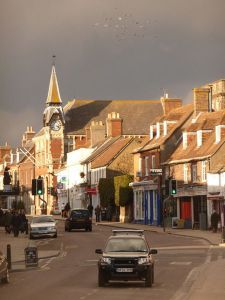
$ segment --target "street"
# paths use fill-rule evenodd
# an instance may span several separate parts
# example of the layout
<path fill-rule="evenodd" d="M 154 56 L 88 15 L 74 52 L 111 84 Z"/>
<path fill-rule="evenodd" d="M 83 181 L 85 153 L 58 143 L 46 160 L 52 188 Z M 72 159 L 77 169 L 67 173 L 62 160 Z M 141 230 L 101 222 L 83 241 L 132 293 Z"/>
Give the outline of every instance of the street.
<path fill-rule="evenodd" d="M 87 299 L 94 300 L 105 299 L 109 300 L 136 299 L 170 299 L 174 300 L 185 299 L 193 299 L 188 297 L 191 287 L 202 275 L 202 271 L 206 265 L 211 262 L 218 262 L 225 259 L 225 249 L 211 246 L 203 240 L 173 235 L 164 235 L 159 233 L 149 232 L 144 233 L 151 247 L 158 249 L 158 253 L 155 257 L 155 282 L 152 288 L 145 288 L 143 282 L 121 282 L 111 283 L 107 286 L 103 288 L 99 288 L 97 282 L 97 265 L 98 255 L 94 253 L 96 248 L 103 248 L 105 243 L 113 228 L 100 225 L 93 224 L 93 232 L 88 232 L 82 231 L 64 232 L 64 221 L 58 221 L 58 239 L 37 239 L 35 242 L 40 250 L 51 250 L 60 249 L 60 254 L 58 257 L 41 260 L 39 264 L 39 268 L 33 268 L 18 272 L 11 272 L 10 284 L 6 285 L 0 284 L 0 291 L 1 299 L 31 300 L 40 299 Z"/>

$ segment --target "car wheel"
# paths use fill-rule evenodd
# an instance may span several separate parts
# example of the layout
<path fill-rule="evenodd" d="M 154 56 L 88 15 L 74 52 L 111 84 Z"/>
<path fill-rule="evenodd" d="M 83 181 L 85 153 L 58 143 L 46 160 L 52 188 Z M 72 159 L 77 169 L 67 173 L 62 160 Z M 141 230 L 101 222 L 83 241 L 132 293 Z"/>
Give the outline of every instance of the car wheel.
<path fill-rule="evenodd" d="M 99 269 L 98 274 L 98 286 L 100 287 L 104 287 L 105 286 L 106 280 L 104 275 L 105 275 L 103 271 Z"/>
<path fill-rule="evenodd" d="M 54 236 L 54 238 L 57 238 L 57 232 Z"/>
<path fill-rule="evenodd" d="M 152 287 L 152 282 L 153 284 L 152 277 L 152 269 L 149 269 L 147 272 L 145 282 L 145 286 L 148 287 Z"/>
<path fill-rule="evenodd" d="M 89 227 L 89 231 L 91 232 L 92 231 L 92 227 L 93 226 Z"/>
<path fill-rule="evenodd" d="M 65 226 L 65 232 L 68 231 L 68 230 Z"/>
<path fill-rule="evenodd" d="M 6 275 L 2 278 L 1 282 L 2 280 L 2 283 L 9 283 L 9 272 L 8 267 L 5 274 Z"/>
<path fill-rule="evenodd" d="M 152 283 L 154 283 L 154 265 L 152 268 Z"/>
<path fill-rule="evenodd" d="M 86 233 L 88 231 L 88 227 L 86 227 L 85 229 Z"/>
<path fill-rule="evenodd" d="M 33 239 L 33 237 L 30 233 L 29 238 L 29 239 Z"/>

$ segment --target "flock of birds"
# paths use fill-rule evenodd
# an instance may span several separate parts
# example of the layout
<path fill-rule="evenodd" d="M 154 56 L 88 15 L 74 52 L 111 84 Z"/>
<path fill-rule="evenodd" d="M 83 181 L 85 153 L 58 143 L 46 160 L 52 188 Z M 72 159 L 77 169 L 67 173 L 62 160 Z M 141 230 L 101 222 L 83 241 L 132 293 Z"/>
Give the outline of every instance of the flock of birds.
<path fill-rule="evenodd" d="M 120 15 L 117 11 L 114 16 L 106 17 L 105 17 L 100 21 L 92 25 L 96 30 L 98 29 L 105 30 L 108 34 L 109 32 L 115 36 L 118 41 L 124 40 L 128 38 L 143 38 L 147 36 L 147 35 L 153 38 L 157 38 L 158 36 L 154 32 L 155 24 L 158 22 L 155 20 L 148 20 L 150 19 L 140 20 L 136 19 L 132 14 L 124 13 L 120 13 Z"/>

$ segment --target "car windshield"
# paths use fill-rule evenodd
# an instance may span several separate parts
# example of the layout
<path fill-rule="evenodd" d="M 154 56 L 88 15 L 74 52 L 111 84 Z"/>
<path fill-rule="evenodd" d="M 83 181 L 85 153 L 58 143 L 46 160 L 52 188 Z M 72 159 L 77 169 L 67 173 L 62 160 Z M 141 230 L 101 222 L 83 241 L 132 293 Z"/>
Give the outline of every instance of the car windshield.
<path fill-rule="evenodd" d="M 75 210 L 77 211 L 72 211 L 71 214 L 72 217 L 85 217 L 89 216 L 89 211 L 87 210 Z"/>
<path fill-rule="evenodd" d="M 106 246 L 105 252 L 147 252 L 148 250 L 147 244 L 146 243 L 143 239 L 139 238 L 110 238 Z"/>
<path fill-rule="evenodd" d="M 51 222 L 55 222 L 53 218 L 52 217 L 44 216 L 46 217 L 41 217 L 33 218 L 32 223 L 42 223 Z"/>

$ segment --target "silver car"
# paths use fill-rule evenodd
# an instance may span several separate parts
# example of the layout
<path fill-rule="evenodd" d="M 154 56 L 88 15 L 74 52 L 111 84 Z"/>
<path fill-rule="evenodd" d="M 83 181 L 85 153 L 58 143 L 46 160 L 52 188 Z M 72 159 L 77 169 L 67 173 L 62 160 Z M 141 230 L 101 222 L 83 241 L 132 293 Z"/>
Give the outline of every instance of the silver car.
<path fill-rule="evenodd" d="M 47 236 L 48 237 L 52 237 L 56 238 L 57 236 L 57 231 L 56 222 L 52 216 L 50 215 L 42 215 L 40 216 L 34 216 L 31 221 L 30 226 L 30 236 L 29 234 L 30 239 L 32 239 L 36 237 L 43 237 Z"/>

